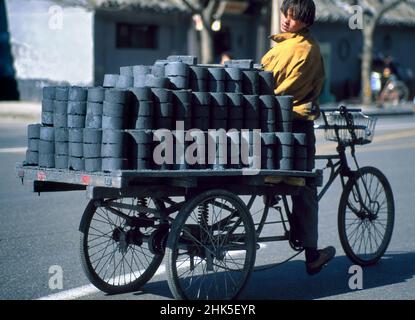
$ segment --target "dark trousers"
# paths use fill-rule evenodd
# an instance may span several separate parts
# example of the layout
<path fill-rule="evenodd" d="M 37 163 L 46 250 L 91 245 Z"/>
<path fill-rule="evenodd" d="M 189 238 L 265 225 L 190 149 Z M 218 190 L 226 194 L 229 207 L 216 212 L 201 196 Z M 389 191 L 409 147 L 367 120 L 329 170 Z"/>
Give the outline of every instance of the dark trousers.
<path fill-rule="evenodd" d="M 293 206 L 292 209 L 292 226 L 295 237 L 300 242 L 303 247 L 313 248 L 317 248 L 318 236 L 318 206 L 317 187 L 313 181 L 306 180 L 306 185 L 300 194 L 292 197 Z M 314 123 L 313 121 L 293 121 L 293 133 L 305 133 L 307 136 L 307 153 L 308 157 L 307 164 L 307 170 L 311 171 L 315 165 L 315 154 L 316 150 L 315 145 L 316 141 L 313 127 Z"/>

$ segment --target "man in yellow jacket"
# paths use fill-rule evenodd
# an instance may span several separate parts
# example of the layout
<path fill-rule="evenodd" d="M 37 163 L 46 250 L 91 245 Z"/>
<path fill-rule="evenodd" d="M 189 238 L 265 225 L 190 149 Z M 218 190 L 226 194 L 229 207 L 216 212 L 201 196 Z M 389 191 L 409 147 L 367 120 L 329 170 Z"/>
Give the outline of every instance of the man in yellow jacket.
<path fill-rule="evenodd" d="M 264 55 L 261 62 L 265 70 L 273 72 L 275 80 L 275 95 L 293 95 L 293 132 L 305 133 L 307 137 L 307 150 L 308 154 L 307 169 L 311 171 L 314 167 L 315 144 L 314 121 L 319 115 L 318 99 L 324 82 L 324 67 L 318 44 L 312 37 L 308 28 L 313 24 L 315 15 L 315 5 L 313 0 L 284 0 L 281 7 L 281 29 L 282 33 L 270 36 L 277 44 Z M 300 244 L 305 250 L 307 272 L 311 275 L 319 272 L 325 264 L 335 256 L 335 249 L 331 246 L 321 250 L 317 250 L 318 231 L 318 207 L 317 188 L 312 181 L 308 180 L 303 192 L 297 196 L 293 196 L 293 215 L 290 238 Z"/>

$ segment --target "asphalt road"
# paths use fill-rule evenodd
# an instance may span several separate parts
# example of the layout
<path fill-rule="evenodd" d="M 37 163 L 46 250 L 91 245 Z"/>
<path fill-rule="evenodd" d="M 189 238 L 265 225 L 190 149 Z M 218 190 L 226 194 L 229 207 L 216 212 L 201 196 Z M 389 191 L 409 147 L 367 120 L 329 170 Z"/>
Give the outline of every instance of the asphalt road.
<path fill-rule="evenodd" d="M 341 189 L 338 183 L 334 184 L 320 203 L 319 228 L 319 246 L 334 245 L 337 250 L 336 258 L 318 275 L 310 277 L 305 273 L 303 254 L 278 267 L 271 267 L 274 263 L 282 261 L 293 254 L 287 243 L 268 244 L 257 252 L 256 267 L 270 266 L 271 268 L 254 272 L 241 298 L 248 299 L 415 299 L 415 240 L 413 207 L 415 172 L 413 165 L 415 157 L 415 116 L 379 118 L 374 144 L 358 148 L 359 164 L 376 166 L 384 172 L 392 186 L 395 198 L 396 213 L 394 233 L 389 247 L 384 257 L 377 265 L 363 269 L 363 290 L 351 290 L 348 285 L 351 276 L 348 272 L 352 263 L 345 255 L 340 244 L 337 231 L 337 209 Z M 15 175 L 14 167 L 16 162 L 23 160 L 26 141 L 26 123 L 0 123 L 0 299 L 37 299 L 46 297 L 64 299 L 172 299 L 163 269 L 139 292 L 108 296 L 92 287 L 82 271 L 79 256 L 79 238 L 78 225 L 87 201 L 84 192 L 53 193 L 37 195 L 31 191 L 31 183 L 26 180 L 23 186 Z M 49 285 L 54 266 L 59 266 L 63 272 L 63 289 L 50 290 Z M 333 144 L 327 143 L 319 134 L 318 143 L 320 153 L 328 153 L 333 150 Z"/>

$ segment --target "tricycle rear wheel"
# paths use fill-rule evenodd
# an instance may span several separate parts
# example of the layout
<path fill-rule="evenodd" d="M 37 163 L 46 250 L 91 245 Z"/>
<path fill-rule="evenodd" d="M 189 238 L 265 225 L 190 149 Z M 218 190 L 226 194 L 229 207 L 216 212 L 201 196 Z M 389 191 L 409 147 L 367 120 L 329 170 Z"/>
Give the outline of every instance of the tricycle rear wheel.
<path fill-rule="evenodd" d="M 167 226 L 152 214 L 132 209 L 136 204 L 156 209 L 163 208 L 164 203 L 152 198 L 139 199 L 133 198 L 119 198 L 119 199 L 97 200 L 91 200 L 85 210 L 81 226 L 80 247 L 80 255 L 83 269 L 86 275 L 93 285 L 105 292 L 111 294 L 121 293 L 139 290 L 154 275 L 162 261 L 163 257 L 163 252 L 155 252 L 150 247 L 148 239 L 160 228 Z M 135 227 L 128 224 L 126 220 L 113 213 L 113 208 L 130 217 L 135 217 Z"/>

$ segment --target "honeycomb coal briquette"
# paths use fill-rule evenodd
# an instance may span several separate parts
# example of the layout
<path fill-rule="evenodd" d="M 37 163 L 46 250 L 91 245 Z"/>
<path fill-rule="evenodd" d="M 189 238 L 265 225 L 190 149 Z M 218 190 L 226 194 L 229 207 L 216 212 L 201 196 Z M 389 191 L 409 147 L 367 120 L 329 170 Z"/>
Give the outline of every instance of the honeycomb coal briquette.
<path fill-rule="evenodd" d="M 172 77 L 168 77 L 170 84 L 170 88 L 174 90 L 178 90 L 189 89 L 189 79 L 186 77 L 178 76 L 174 77 L 170 76 Z"/>
<path fill-rule="evenodd" d="M 228 129 L 234 129 L 239 130 L 243 129 L 243 119 L 228 119 Z"/>
<path fill-rule="evenodd" d="M 128 137 L 128 132 L 124 130 L 103 130 L 102 133 L 102 143 L 109 144 L 121 144 L 128 143 L 129 138 Z"/>
<path fill-rule="evenodd" d="M 119 170 L 123 170 L 128 169 L 128 159 L 122 158 L 103 158 L 102 161 L 102 171 L 109 172 Z"/>
<path fill-rule="evenodd" d="M 274 94 L 275 85 L 274 82 L 274 77 L 273 72 L 269 71 L 262 71 L 258 73 L 259 79 L 259 90 L 261 95 L 270 95 Z"/>
<path fill-rule="evenodd" d="M 78 157 L 69 156 L 68 159 L 68 167 L 70 170 L 79 171 L 84 171 L 85 169 L 85 159 Z"/>
<path fill-rule="evenodd" d="M 106 158 L 114 157 L 115 158 L 123 158 L 127 156 L 127 151 L 128 147 L 124 144 L 101 144 L 101 157 Z"/>
<path fill-rule="evenodd" d="M 121 75 L 120 75 L 117 80 L 116 84 L 116 88 L 128 88 L 133 87 L 134 83 L 134 78 L 133 76 Z"/>
<path fill-rule="evenodd" d="M 42 124 L 46 126 L 53 126 L 53 112 L 42 112 L 41 115 Z"/>
<path fill-rule="evenodd" d="M 151 67 L 151 75 L 158 78 L 164 78 L 165 76 L 165 64 L 155 64 L 155 65 Z"/>
<path fill-rule="evenodd" d="M 271 95 L 260 95 L 259 97 L 260 107 L 263 109 L 274 109 L 275 107 L 275 96 Z"/>
<path fill-rule="evenodd" d="M 138 117 L 135 123 L 135 129 L 153 129 L 154 127 L 154 121 L 153 117 L 147 117 L 141 116 L 139 117 Z"/>
<path fill-rule="evenodd" d="M 208 78 L 208 72 L 206 68 L 207 67 L 198 66 L 194 65 L 196 66 L 190 66 L 189 69 L 189 78 L 192 80 L 207 80 Z"/>
<path fill-rule="evenodd" d="M 168 103 L 172 102 L 173 97 L 172 96 L 172 91 L 164 88 L 151 88 L 152 95 L 152 99 L 154 102 L 163 103 Z"/>
<path fill-rule="evenodd" d="M 179 76 L 187 78 L 189 75 L 189 65 L 185 63 L 172 61 L 172 62 L 167 63 L 165 66 L 165 76 L 168 77 L 175 77 Z"/>
<path fill-rule="evenodd" d="M 102 170 L 102 159 L 100 158 L 88 158 L 84 160 L 85 170 L 85 171 L 90 172 L 98 172 Z"/>
<path fill-rule="evenodd" d="M 88 88 L 87 97 L 87 101 L 93 103 L 101 103 L 104 101 L 105 93 L 105 88 L 101 87 L 95 87 L 91 88 Z"/>
<path fill-rule="evenodd" d="M 124 118 L 117 117 L 113 117 L 105 116 L 106 115 L 102 116 L 102 129 L 107 129 L 120 130 L 125 128 L 126 127 Z"/>
<path fill-rule="evenodd" d="M 54 133 L 54 141 L 59 142 L 65 142 L 69 141 L 69 130 L 66 128 L 55 128 Z"/>
<path fill-rule="evenodd" d="M 87 114 L 85 120 L 85 128 L 92 129 L 100 129 L 102 126 L 102 117 L 101 115 L 97 115 Z"/>
<path fill-rule="evenodd" d="M 284 95 L 282 96 L 275 96 L 276 102 L 277 100 L 277 105 L 282 109 L 292 110 L 293 96 L 288 95 Z"/>
<path fill-rule="evenodd" d="M 29 165 L 38 165 L 39 158 L 39 154 L 40 153 L 28 150 L 26 152 L 26 164 Z"/>
<path fill-rule="evenodd" d="M 208 81 L 208 90 L 211 92 L 223 93 L 226 92 L 226 85 L 225 81 L 211 80 L 212 81 Z"/>
<path fill-rule="evenodd" d="M 39 139 L 28 139 L 28 150 L 36 152 L 40 151 L 39 150 Z"/>
<path fill-rule="evenodd" d="M 75 142 L 82 143 L 83 141 L 83 128 L 72 128 L 68 130 L 68 141 L 71 142 Z"/>
<path fill-rule="evenodd" d="M 242 88 L 244 93 L 250 95 L 257 95 L 259 92 L 259 84 L 258 73 L 257 71 L 249 70 L 245 70 L 243 71 L 242 72 Z"/>
<path fill-rule="evenodd" d="M 261 115 L 261 122 L 275 122 L 276 120 L 275 110 L 273 109 L 267 109 L 263 108 L 260 113 Z"/>
<path fill-rule="evenodd" d="M 68 167 L 68 156 L 66 155 L 59 155 L 55 154 L 55 168 L 60 169 L 67 169 Z"/>
<path fill-rule="evenodd" d="M 43 99 L 42 102 L 42 112 L 53 112 L 54 110 L 54 100 L 48 99 Z"/>
<path fill-rule="evenodd" d="M 293 170 L 293 159 L 291 158 L 283 158 L 278 161 L 276 161 L 276 169 L 285 170 Z"/>
<path fill-rule="evenodd" d="M 172 55 L 167 57 L 167 61 L 170 62 L 180 62 L 185 63 L 191 66 L 196 65 L 197 65 L 198 60 L 196 56 L 188 55 Z"/>
<path fill-rule="evenodd" d="M 36 139 L 39 139 L 40 137 L 40 133 L 41 125 L 39 124 L 29 124 L 27 127 L 27 136 L 30 140 L 32 138 Z"/>
<path fill-rule="evenodd" d="M 138 170 L 144 170 L 151 169 L 152 167 L 152 163 L 151 159 L 145 158 L 139 158 L 135 160 L 135 165 L 134 167 Z"/>
<path fill-rule="evenodd" d="M 276 169 L 276 164 L 274 159 L 272 158 L 267 158 L 261 157 L 261 168 L 264 169 L 268 170 L 272 170 Z"/>
<path fill-rule="evenodd" d="M 206 106 L 210 105 L 210 101 L 211 97 L 210 93 L 206 92 L 192 92 L 192 104 L 195 105 L 199 105 Z"/>
<path fill-rule="evenodd" d="M 187 104 L 191 103 L 192 98 L 192 94 L 191 90 L 176 90 L 172 92 L 172 102 L 175 104 Z"/>
<path fill-rule="evenodd" d="M 63 142 L 57 141 L 59 142 L 55 142 L 55 154 L 60 155 L 68 155 L 69 153 L 69 143 L 67 142 Z"/>
<path fill-rule="evenodd" d="M 124 66 L 120 67 L 120 75 L 126 76 L 133 77 L 133 66 Z"/>
<path fill-rule="evenodd" d="M 275 145 L 276 143 L 276 137 L 275 133 L 262 133 L 261 136 L 261 142 L 263 146 Z"/>
<path fill-rule="evenodd" d="M 201 79 L 190 79 L 189 82 L 189 88 L 194 92 L 207 92 L 208 90 L 208 84 L 207 80 Z"/>
<path fill-rule="evenodd" d="M 59 87 L 55 87 L 55 100 L 62 101 L 67 101 L 68 99 L 68 97 L 69 87 L 61 86 L 57 86 Z"/>
<path fill-rule="evenodd" d="M 67 116 L 66 114 L 62 114 L 54 113 L 53 116 L 53 126 L 56 128 L 67 128 Z"/>
<path fill-rule="evenodd" d="M 67 106 L 67 114 L 78 115 L 85 115 L 86 113 L 86 109 L 87 105 L 85 101 L 68 101 Z"/>
<path fill-rule="evenodd" d="M 104 116 L 113 117 L 123 118 L 124 117 L 128 114 L 128 106 L 124 104 L 104 101 L 103 104 L 103 114 Z"/>
<path fill-rule="evenodd" d="M 225 80 L 228 81 L 241 81 L 242 79 L 242 70 L 239 68 L 225 68 Z"/>
<path fill-rule="evenodd" d="M 157 122 L 157 118 L 173 118 L 174 111 L 174 107 L 173 103 L 155 103 L 154 106 L 156 120 Z"/>
<path fill-rule="evenodd" d="M 61 101 L 55 100 L 54 103 L 54 114 L 58 114 L 67 115 L 67 101 Z"/>
<path fill-rule="evenodd" d="M 144 116 L 145 117 L 151 117 L 155 114 L 154 103 L 151 101 L 138 101 L 133 105 L 131 107 L 131 116 L 136 117 Z"/>
<path fill-rule="evenodd" d="M 295 170 L 302 171 L 306 171 L 307 169 L 307 159 L 301 158 L 296 158 L 292 161 L 294 161 L 294 164 L 293 169 Z"/>
<path fill-rule="evenodd" d="M 227 99 L 227 103 L 232 107 L 241 107 L 243 102 L 243 95 L 239 93 L 226 93 Z"/>
<path fill-rule="evenodd" d="M 285 109 L 275 108 L 276 112 L 277 119 L 280 121 L 285 122 L 291 122 L 293 118 L 293 114 L 292 109 Z"/>
<path fill-rule="evenodd" d="M 52 127 L 41 126 L 40 128 L 40 132 L 39 137 L 41 140 L 48 141 L 54 141 L 54 130 L 56 130 Z"/>
<path fill-rule="evenodd" d="M 88 102 L 87 104 L 87 108 L 86 113 L 87 115 L 102 116 L 103 112 L 103 103 L 92 102 Z"/>
<path fill-rule="evenodd" d="M 168 129 L 173 129 L 173 118 L 169 117 L 160 117 L 155 119 L 155 125 L 156 129 L 163 129 L 161 128 Z"/>
<path fill-rule="evenodd" d="M 69 156 L 74 157 L 83 157 L 83 143 L 68 142 L 68 152 Z"/>
<path fill-rule="evenodd" d="M 104 101 L 105 102 L 123 104 L 127 104 L 130 102 L 131 96 L 132 95 L 131 91 L 117 88 L 113 88 L 105 90 Z"/>
<path fill-rule="evenodd" d="M 103 131 L 100 129 L 87 128 L 83 130 L 83 142 L 86 143 L 91 143 L 93 144 L 98 143 L 102 143 L 102 139 Z"/>
<path fill-rule="evenodd" d="M 101 156 L 101 144 L 98 143 L 94 144 L 88 143 L 84 143 L 83 146 L 83 157 L 86 158 L 100 158 Z"/>
<path fill-rule="evenodd" d="M 38 164 L 40 167 L 53 168 L 55 165 L 55 158 L 54 154 L 45 154 L 39 153 L 38 158 Z"/>
<path fill-rule="evenodd" d="M 104 76 L 103 87 L 106 88 L 114 88 L 116 85 L 119 75 L 117 74 L 105 74 Z"/>
<path fill-rule="evenodd" d="M 294 145 L 301 146 L 306 146 L 307 144 L 307 135 L 303 133 L 293 133 L 293 137 Z"/>
<path fill-rule="evenodd" d="M 147 76 L 146 74 L 145 85 L 146 86 L 152 88 L 168 88 L 170 82 L 168 78 L 161 77 L 157 77 L 153 75 L 149 74 Z"/>
<path fill-rule="evenodd" d="M 146 75 L 136 75 L 134 76 L 134 80 L 133 87 L 136 88 L 142 88 L 146 87 L 145 85 Z"/>
<path fill-rule="evenodd" d="M 209 67 L 211 68 L 207 68 L 208 80 L 211 81 L 213 80 L 218 81 L 225 81 L 225 69 L 222 67 Z"/>
<path fill-rule="evenodd" d="M 237 93 L 243 93 L 242 81 L 226 81 L 226 92 Z"/>
<path fill-rule="evenodd" d="M 68 115 L 68 128 L 84 128 L 85 126 L 85 118 L 87 118 L 83 115 Z"/>
<path fill-rule="evenodd" d="M 131 91 L 136 100 L 141 101 L 151 101 L 152 99 L 152 93 L 151 89 L 147 87 L 142 87 L 144 88 L 130 88 L 129 91 Z"/>
<path fill-rule="evenodd" d="M 294 141 L 294 137 L 292 133 L 280 132 L 275 132 L 276 137 L 277 139 L 276 143 L 278 144 L 287 145 L 293 145 Z"/>
<path fill-rule="evenodd" d="M 224 65 L 226 66 L 224 67 L 232 67 L 246 69 L 252 69 L 253 67 L 253 60 L 251 59 L 230 59 L 232 60 L 225 61 Z"/>
<path fill-rule="evenodd" d="M 42 95 L 43 99 L 47 99 L 54 100 L 55 98 L 55 87 L 53 86 L 44 86 L 42 90 Z"/>
<path fill-rule="evenodd" d="M 294 158 L 307 158 L 307 147 L 305 146 L 295 145 L 294 148 Z"/>
<path fill-rule="evenodd" d="M 69 88 L 68 95 L 68 100 L 71 101 L 85 101 L 87 100 L 87 96 L 88 90 L 86 87 L 73 86 Z"/>
<path fill-rule="evenodd" d="M 142 144 L 137 146 L 137 150 L 136 157 L 144 159 L 145 158 L 147 159 L 152 158 L 153 154 L 152 144 Z"/>
<path fill-rule="evenodd" d="M 135 77 L 139 75 L 143 75 L 150 74 L 152 70 L 151 66 L 143 65 L 137 65 L 132 67 L 133 72 L 133 76 Z"/>
<path fill-rule="evenodd" d="M 180 104 L 176 104 L 174 110 L 174 114 L 177 122 L 178 119 L 179 120 L 191 119 L 192 115 L 192 105 L 189 103 L 178 103 Z"/>
<path fill-rule="evenodd" d="M 153 132 L 150 130 L 128 130 L 127 129 L 126 134 L 129 134 L 135 142 L 137 144 L 151 144 L 153 141 Z"/>

